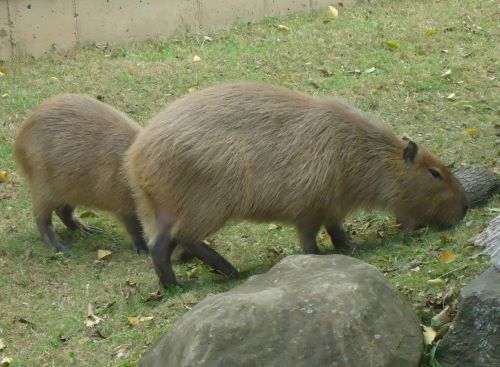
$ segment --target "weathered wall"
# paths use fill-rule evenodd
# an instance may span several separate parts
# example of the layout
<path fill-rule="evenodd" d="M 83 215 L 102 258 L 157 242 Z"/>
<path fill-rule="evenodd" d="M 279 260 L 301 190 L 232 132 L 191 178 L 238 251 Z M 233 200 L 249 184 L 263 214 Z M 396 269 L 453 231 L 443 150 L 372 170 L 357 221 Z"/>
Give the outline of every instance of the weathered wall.
<path fill-rule="evenodd" d="M 161 37 L 163 38 L 190 33 L 206 32 L 228 27 L 237 22 L 257 21 L 266 16 L 278 16 L 324 9 L 330 4 L 334 5 L 340 1 L 324 0 L 0 0 L 0 60 L 5 60 L 17 52 L 21 51 L 36 56 L 40 55 L 54 47 L 61 49 L 69 48 L 79 43 L 106 43 L 116 44 Z M 344 6 L 364 0 L 342 0 Z"/>

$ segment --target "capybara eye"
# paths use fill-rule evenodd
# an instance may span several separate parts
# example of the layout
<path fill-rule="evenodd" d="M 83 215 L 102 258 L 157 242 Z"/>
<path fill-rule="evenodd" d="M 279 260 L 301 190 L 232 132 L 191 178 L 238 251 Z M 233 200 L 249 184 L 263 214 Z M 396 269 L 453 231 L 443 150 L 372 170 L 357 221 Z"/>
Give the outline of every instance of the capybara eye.
<path fill-rule="evenodd" d="M 441 173 L 438 169 L 433 168 L 429 168 L 429 171 L 434 178 L 441 180 L 443 179 L 443 177 Z"/>

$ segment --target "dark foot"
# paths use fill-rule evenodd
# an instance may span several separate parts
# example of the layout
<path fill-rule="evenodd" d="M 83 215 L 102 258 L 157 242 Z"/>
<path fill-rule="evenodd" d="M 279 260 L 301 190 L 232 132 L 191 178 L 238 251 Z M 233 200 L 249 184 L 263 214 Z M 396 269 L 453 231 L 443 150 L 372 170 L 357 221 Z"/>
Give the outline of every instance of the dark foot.
<path fill-rule="evenodd" d="M 70 246 L 64 242 L 63 242 L 55 232 L 52 223 L 48 224 L 38 224 L 38 227 L 44 241 L 50 245 L 58 252 L 62 252 L 67 254 L 71 252 Z"/>
<path fill-rule="evenodd" d="M 55 211 L 57 215 L 69 230 L 80 230 L 85 233 L 90 234 L 102 234 L 103 230 L 99 228 L 85 225 L 76 218 L 74 214 L 74 207 L 66 204 L 57 208 Z"/>
<path fill-rule="evenodd" d="M 145 253 L 145 254 L 149 253 L 149 249 L 144 239 L 144 233 L 142 225 L 136 215 L 133 215 L 129 217 L 122 218 L 128 232 L 132 238 L 137 254 Z"/>
<path fill-rule="evenodd" d="M 321 254 L 316 242 L 316 237 L 321 226 L 314 223 L 309 223 L 307 224 L 298 224 L 297 229 L 299 240 L 305 254 Z"/>
<path fill-rule="evenodd" d="M 188 253 L 198 258 L 206 263 L 212 267 L 212 268 L 229 277 L 238 276 L 238 271 L 235 267 L 216 251 L 204 243 L 202 242 L 197 242 L 195 243 L 188 243 L 190 244 L 183 243 L 183 247 L 187 249 Z"/>
<path fill-rule="evenodd" d="M 159 233 L 152 239 L 148 245 L 150 249 L 151 257 L 155 271 L 158 276 L 161 283 L 165 288 L 178 286 L 171 264 L 171 254 L 177 245 L 176 241 L 171 238 L 170 237 L 166 230 Z"/>
<path fill-rule="evenodd" d="M 350 241 L 349 237 L 344 229 L 341 224 L 337 223 L 327 225 L 327 232 L 329 235 L 336 250 L 343 252 L 347 252 L 350 247 L 349 245 Z"/>

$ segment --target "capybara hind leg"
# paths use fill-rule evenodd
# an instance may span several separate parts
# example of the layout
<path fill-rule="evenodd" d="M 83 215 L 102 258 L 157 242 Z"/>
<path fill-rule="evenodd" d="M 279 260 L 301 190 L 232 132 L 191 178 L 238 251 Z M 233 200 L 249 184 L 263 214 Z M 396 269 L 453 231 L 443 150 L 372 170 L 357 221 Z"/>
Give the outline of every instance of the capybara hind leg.
<path fill-rule="evenodd" d="M 133 214 L 133 216 L 122 218 L 128 232 L 132 238 L 135 248 L 138 254 L 142 252 L 147 253 L 149 252 L 148 248 L 144 239 L 144 233 L 142 225 L 137 216 Z"/>
<path fill-rule="evenodd" d="M 235 267 L 216 251 L 204 243 L 202 242 L 197 242 L 195 243 L 183 244 L 186 248 L 188 254 L 196 257 L 203 261 L 209 265 L 214 269 L 229 277 L 236 276 L 238 275 L 238 271 Z"/>
<path fill-rule="evenodd" d="M 190 251 L 181 245 L 183 244 L 179 244 L 174 251 L 172 255 L 172 259 L 173 261 L 177 261 L 183 263 L 187 263 L 195 259 L 196 258 L 193 254 L 189 252 Z"/>
<path fill-rule="evenodd" d="M 321 253 L 317 245 L 316 241 L 316 237 L 320 229 L 320 225 L 315 223 L 305 223 L 303 224 L 298 224 L 297 229 L 299 240 L 305 254 L 319 254 Z"/>
<path fill-rule="evenodd" d="M 171 255 L 177 244 L 175 240 L 171 238 L 167 230 L 163 230 L 155 236 L 149 241 L 148 246 L 155 271 L 159 278 L 161 283 L 165 287 L 170 287 L 178 285 L 175 275 L 172 268 L 171 259 Z"/>
<path fill-rule="evenodd" d="M 338 249 L 346 249 L 349 244 L 349 238 L 347 234 L 342 225 L 338 222 L 333 222 L 326 225 L 326 229 L 332 241 L 332 244 Z"/>
<path fill-rule="evenodd" d="M 44 241 L 48 244 L 52 246 L 59 252 L 69 252 L 70 250 L 68 245 L 62 241 L 56 233 L 53 226 L 52 221 L 52 208 L 44 207 L 38 206 L 40 207 L 35 207 L 35 220 L 39 231 Z"/>
<path fill-rule="evenodd" d="M 103 232 L 103 230 L 99 228 L 85 225 L 76 218 L 74 214 L 74 207 L 66 204 L 58 207 L 55 211 L 58 216 L 68 229 L 73 230 L 80 230 L 83 232 L 90 234 L 99 234 Z"/>

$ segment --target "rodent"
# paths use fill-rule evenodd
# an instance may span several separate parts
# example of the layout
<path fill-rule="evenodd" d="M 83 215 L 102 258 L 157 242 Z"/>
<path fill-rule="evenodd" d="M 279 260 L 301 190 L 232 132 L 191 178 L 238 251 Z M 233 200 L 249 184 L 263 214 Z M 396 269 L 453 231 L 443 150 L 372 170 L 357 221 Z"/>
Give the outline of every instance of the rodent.
<path fill-rule="evenodd" d="M 82 206 L 111 212 L 122 221 L 133 240 L 137 252 L 148 251 L 144 238 L 142 226 L 137 216 L 133 197 L 124 168 L 125 153 L 141 129 L 139 125 L 123 113 L 106 104 L 84 95 L 67 94 L 50 98 L 38 106 L 22 124 L 14 144 L 14 157 L 30 187 L 36 224 L 44 240 L 58 251 L 69 252 L 69 246 L 63 242 L 54 230 L 51 213 L 55 212 L 66 226 L 72 230 L 78 229 L 90 233 L 102 232 L 100 229 L 84 225 L 74 215 L 75 206 Z"/>
<path fill-rule="evenodd" d="M 344 247 L 349 239 L 342 225 L 343 220 L 352 210 L 378 208 L 392 211 L 401 225 L 410 230 L 425 225 L 447 226 L 456 224 L 465 216 L 468 206 L 464 190 L 445 165 L 427 150 L 413 142 L 398 138 L 386 124 L 368 117 L 357 109 L 335 98 L 318 98 L 280 87 L 261 83 L 241 82 L 213 86 L 193 93 L 175 102 L 152 119 L 139 135 L 127 153 L 127 164 L 132 187 L 136 195 L 139 215 L 151 240 L 148 244 L 156 271 L 165 286 L 175 284 L 176 280 L 168 257 L 179 240 L 189 250 L 197 246 L 203 238 L 219 229 L 230 219 L 246 219 L 260 221 L 281 221 L 295 225 L 304 253 L 320 253 L 315 239 L 321 225 L 325 226 L 335 246 Z M 236 271 L 218 254 L 209 258 L 209 264 L 228 275 Z"/>

